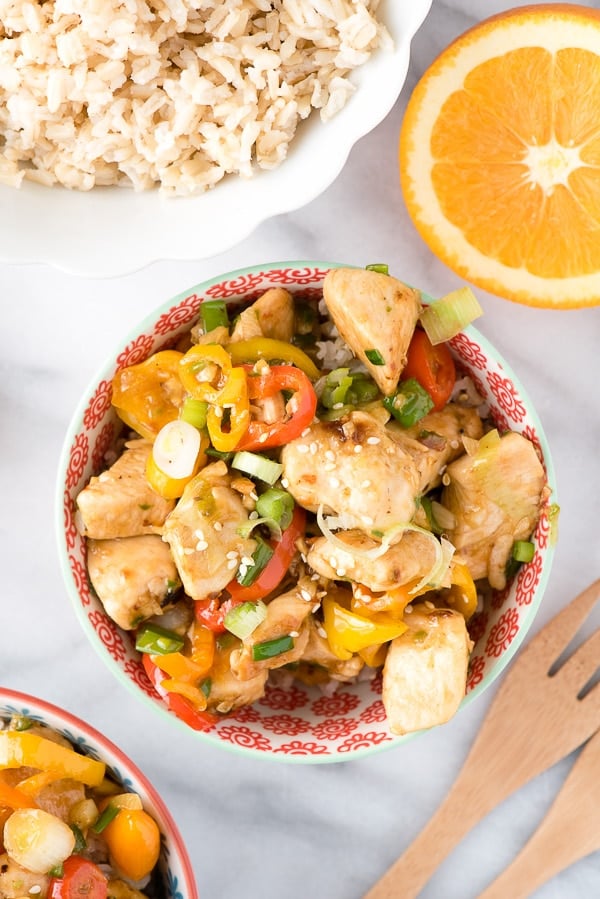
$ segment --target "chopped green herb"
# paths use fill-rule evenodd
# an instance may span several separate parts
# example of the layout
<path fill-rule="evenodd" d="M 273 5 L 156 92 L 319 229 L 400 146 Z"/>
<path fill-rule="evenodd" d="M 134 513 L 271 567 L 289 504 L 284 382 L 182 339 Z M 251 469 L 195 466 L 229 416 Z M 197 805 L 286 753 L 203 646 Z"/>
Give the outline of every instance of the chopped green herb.
<path fill-rule="evenodd" d="M 253 632 L 267 617 L 267 606 L 260 600 L 256 601 L 247 601 L 233 607 L 226 615 L 224 621 L 225 628 L 239 638 L 243 640 L 250 636 Z"/>
<path fill-rule="evenodd" d="M 383 538 L 384 534 L 385 533 L 381 530 L 377 529 L 373 529 L 371 532 L 372 536 L 379 538 Z"/>
<path fill-rule="evenodd" d="M 206 677 L 199 683 L 199 688 L 206 698 L 208 698 L 210 694 L 212 686 L 212 681 L 210 677 Z"/>
<path fill-rule="evenodd" d="M 287 528 L 291 522 L 295 505 L 293 498 L 287 491 L 276 487 L 272 487 L 260 495 L 256 504 L 256 510 L 259 516 L 268 519 L 275 521 L 278 526 L 283 530 Z"/>
<path fill-rule="evenodd" d="M 47 872 L 49 877 L 58 878 L 62 878 L 64 874 L 64 868 L 62 862 L 52 868 Z"/>
<path fill-rule="evenodd" d="M 73 849 L 73 853 L 80 853 L 87 848 L 87 843 L 85 838 L 81 830 L 77 824 L 71 824 L 70 826 L 73 833 L 75 837 L 75 844 Z"/>
<path fill-rule="evenodd" d="M 184 421 L 199 429 L 203 429 L 206 425 L 207 420 L 208 404 L 203 401 L 192 398 L 187 396 L 181 409 L 180 417 Z"/>
<path fill-rule="evenodd" d="M 403 427 L 410 427 L 426 415 L 433 408 L 434 403 L 428 392 L 413 377 L 401 383 L 396 393 L 392 396 L 383 398 L 383 405 Z"/>
<path fill-rule="evenodd" d="M 243 586 L 251 586 L 267 565 L 273 555 L 273 550 L 262 538 L 257 537 L 257 546 L 252 555 L 253 565 L 249 566 L 241 566 L 236 576 L 236 580 Z"/>
<path fill-rule="evenodd" d="M 381 366 L 385 365 L 385 360 L 379 350 L 375 349 L 369 349 L 365 351 L 365 355 L 368 360 L 374 365 Z"/>
<path fill-rule="evenodd" d="M 136 648 L 138 652 L 162 655 L 180 651 L 184 645 L 184 639 L 174 632 L 161 627 L 155 624 L 147 624 L 140 628 L 136 636 Z"/>
<path fill-rule="evenodd" d="M 289 635 L 280 637 L 254 645 L 252 649 L 252 656 L 254 661 L 263 661 L 280 655 L 290 650 L 294 647 L 294 639 Z"/>
<path fill-rule="evenodd" d="M 225 461 L 227 464 L 233 457 L 235 452 L 229 451 L 220 451 L 212 447 L 205 449 L 206 455 Z"/>
<path fill-rule="evenodd" d="M 365 267 L 367 271 L 368 270 L 387 275 L 389 274 L 389 267 L 387 264 L 379 263 L 374 264 L 369 264 Z"/>
<path fill-rule="evenodd" d="M 210 300 L 203 302 L 200 309 L 204 332 L 207 333 L 219 327 L 229 327 L 229 323 L 226 304 L 223 300 Z"/>
<path fill-rule="evenodd" d="M 98 818 L 94 825 L 92 825 L 92 830 L 96 833 L 101 833 L 116 816 L 119 812 L 119 808 L 116 806 L 109 803 Z"/>

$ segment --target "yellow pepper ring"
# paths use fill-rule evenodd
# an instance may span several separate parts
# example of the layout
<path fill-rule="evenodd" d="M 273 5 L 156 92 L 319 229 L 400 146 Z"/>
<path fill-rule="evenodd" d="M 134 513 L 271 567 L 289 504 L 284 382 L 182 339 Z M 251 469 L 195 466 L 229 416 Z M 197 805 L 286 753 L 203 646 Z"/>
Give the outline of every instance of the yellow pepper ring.
<path fill-rule="evenodd" d="M 228 349 L 232 362 L 236 364 L 255 362 L 259 359 L 274 360 L 280 360 L 286 363 L 293 364 L 314 380 L 318 379 L 321 374 L 311 359 L 300 349 L 292 344 L 266 337 L 256 337 L 250 339 L 229 344 Z"/>
<path fill-rule="evenodd" d="M 41 770 L 52 770 L 60 772 L 63 777 L 70 777 L 89 786 L 96 786 L 103 782 L 105 770 L 104 764 L 35 734 L 15 732 L 0 733 L 0 768 L 32 767 Z"/>
<path fill-rule="evenodd" d="M 231 401 L 228 398 L 228 382 L 232 367 L 232 361 L 228 352 L 219 344 L 195 345 L 185 353 L 179 364 L 179 375 L 182 385 L 193 398 L 214 404 Z M 208 380 L 200 380 L 198 375 L 212 365 L 219 369 Z"/>

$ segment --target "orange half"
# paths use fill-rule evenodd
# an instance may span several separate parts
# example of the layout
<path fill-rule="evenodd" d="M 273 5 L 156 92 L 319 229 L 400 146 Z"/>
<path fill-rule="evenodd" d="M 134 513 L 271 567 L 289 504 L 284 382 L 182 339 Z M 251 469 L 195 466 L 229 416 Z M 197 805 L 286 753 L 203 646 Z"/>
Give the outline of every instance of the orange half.
<path fill-rule="evenodd" d="M 434 253 L 465 279 L 497 295 L 525 304 L 558 308 L 600 305 L 600 11 L 572 4 L 547 4 L 516 9 L 489 19 L 462 35 L 438 57 L 417 85 L 409 101 L 400 136 L 400 171 L 404 198 L 413 223 Z"/>

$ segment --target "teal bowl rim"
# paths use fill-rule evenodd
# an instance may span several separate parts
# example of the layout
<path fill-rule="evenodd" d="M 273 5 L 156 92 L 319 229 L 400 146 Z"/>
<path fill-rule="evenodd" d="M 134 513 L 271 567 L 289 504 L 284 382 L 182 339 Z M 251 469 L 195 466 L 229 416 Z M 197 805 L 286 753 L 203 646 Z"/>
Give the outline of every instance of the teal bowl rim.
<path fill-rule="evenodd" d="M 75 612 L 85 633 L 97 653 L 119 681 L 140 701 L 184 732 L 210 745 L 234 754 L 295 765 L 332 764 L 355 760 L 395 749 L 426 732 L 421 731 L 397 737 L 391 741 L 358 749 L 343 757 L 332 755 L 301 755 L 277 754 L 226 742 L 215 737 L 211 732 L 195 731 L 150 697 L 122 672 L 118 662 L 109 655 L 98 640 L 94 629 L 84 613 L 68 562 L 64 541 L 63 499 L 64 489 L 64 473 L 67 468 L 72 441 L 79 428 L 90 397 L 116 358 L 114 353 L 103 361 L 87 385 L 69 423 L 60 455 L 55 494 L 55 525 L 61 571 Z M 316 268 L 324 270 L 339 268 L 357 268 L 354 264 L 313 260 L 286 260 L 242 267 L 218 275 L 187 288 L 157 306 L 132 328 L 128 332 L 120 343 L 124 347 L 154 324 L 158 316 L 193 293 L 202 294 L 214 285 L 249 274 L 258 274 L 281 268 Z M 529 631 L 538 611 L 546 589 L 554 556 L 554 544 L 550 540 L 544 551 L 544 562 L 534 596 L 517 634 L 488 675 L 463 698 L 458 713 L 484 692 L 501 674 L 517 652 Z M 555 471 L 545 432 L 532 400 L 511 367 L 486 337 L 470 324 L 463 332 L 478 342 L 487 355 L 500 364 L 519 392 L 538 434 L 549 485 L 555 503 L 557 499 Z M 420 290 L 425 302 L 434 298 Z"/>

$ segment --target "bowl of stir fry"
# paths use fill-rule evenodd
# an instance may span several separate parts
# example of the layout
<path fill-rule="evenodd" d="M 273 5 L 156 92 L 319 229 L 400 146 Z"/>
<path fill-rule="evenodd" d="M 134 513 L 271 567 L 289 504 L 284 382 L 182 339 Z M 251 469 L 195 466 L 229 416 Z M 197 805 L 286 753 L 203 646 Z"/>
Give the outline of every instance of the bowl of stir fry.
<path fill-rule="evenodd" d="M 58 479 L 58 544 L 69 593 L 87 636 L 120 680 L 149 706 L 208 741 L 262 757 L 315 762 L 353 758 L 399 744 L 410 735 L 443 723 L 494 680 L 519 646 L 537 611 L 550 569 L 557 508 L 552 464 L 542 427 L 528 397 L 498 353 L 469 323 L 482 310 L 467 287 L 434 302 L 378 264 L 360 268 L 317 261 L 255 266 L 215 278 L 169 300 L 119 345 L 86 392 L 67 433 Z"/>
<path fill-rule="evenodd" d="M 0 897 L 27 896 L 54 899 L 178 899 L 183 895 L 195 899 L 198 895 L 191 864 L 176 825 L 152 785 L 121 750 L 87 724 L 62 709 L 28 695 L 0 687 Z"/>

